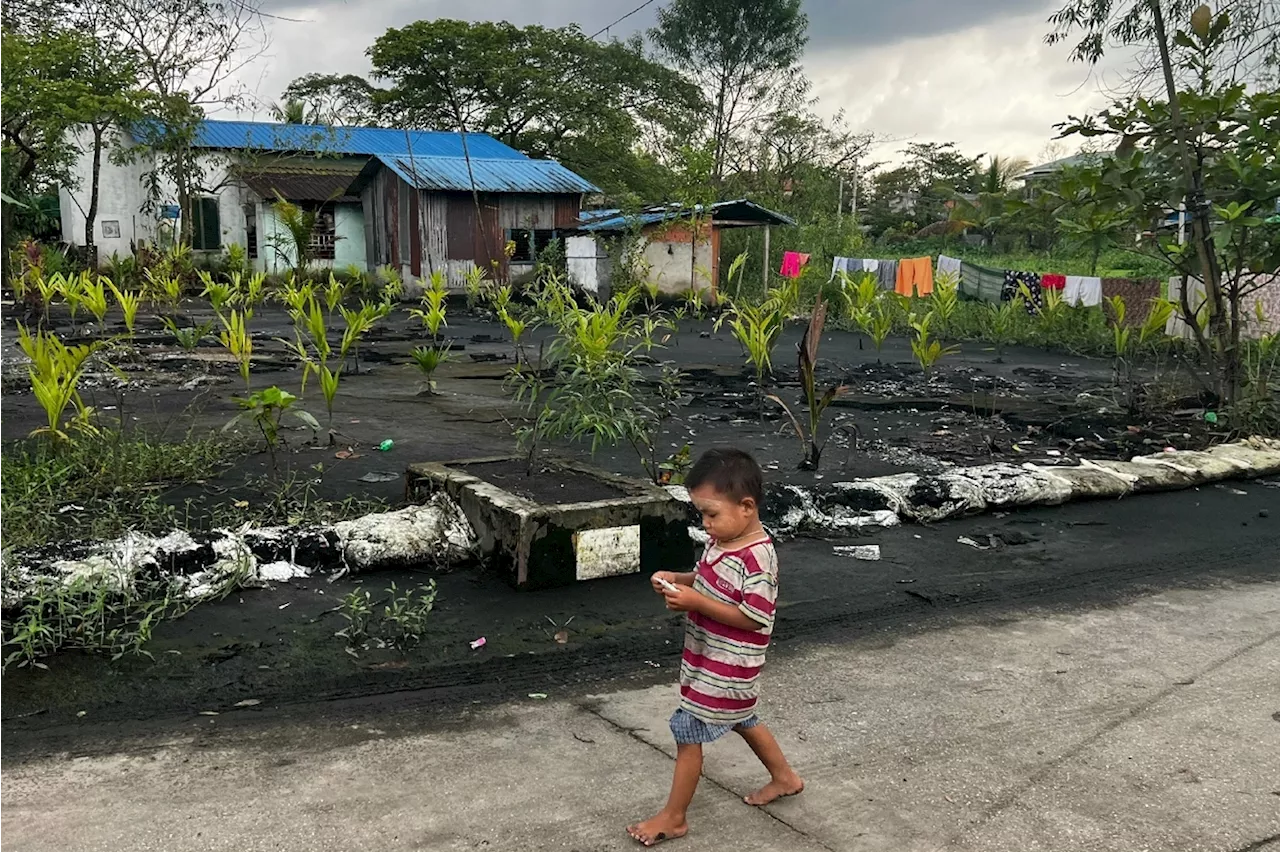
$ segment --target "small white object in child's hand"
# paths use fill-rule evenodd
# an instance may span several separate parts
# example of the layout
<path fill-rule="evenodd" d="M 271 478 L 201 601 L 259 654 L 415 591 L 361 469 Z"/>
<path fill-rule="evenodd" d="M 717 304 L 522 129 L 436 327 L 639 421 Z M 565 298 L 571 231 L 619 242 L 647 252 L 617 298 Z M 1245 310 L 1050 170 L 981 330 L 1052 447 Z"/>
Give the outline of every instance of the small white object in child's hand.
<path fill-rule="evenodd" d="M 659 577 L 657 579 L 660 585 L 662 585 L 667 591 L 678 592 L 678 587 L 674 584 L 664 578 Z"/>

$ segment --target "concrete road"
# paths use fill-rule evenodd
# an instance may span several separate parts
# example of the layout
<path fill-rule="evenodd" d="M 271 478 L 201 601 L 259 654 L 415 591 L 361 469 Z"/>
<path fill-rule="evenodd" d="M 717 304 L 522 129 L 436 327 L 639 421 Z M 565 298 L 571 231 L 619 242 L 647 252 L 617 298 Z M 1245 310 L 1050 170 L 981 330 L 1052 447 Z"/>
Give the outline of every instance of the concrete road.
<path fill-rule="evenodd" d="M 1112 608 L 1049 614 L 811 647 L 769 666 L 763 713 L 809 786 L 804 794 L 758 811 L 739 799 L 763 780 L 747 747 L 734 737 L 711 747 L 691 817 L 691 834 L 668 849 L 803 852 L 811 850 L 969 850 L 1022 852 L 1088 850 L 1242 852 L 1280 848 L 1280 582 L 1164 592 Z M 18 852 L 237 850 L 623 850 L 634 848 L 622 827 L 662 805 L 674 753 L 666 727 L 675 689 L 666 685 L 593 696 L 532 698 L 444 719 L 385 717 L 299 722 L 260 707 L 192 721 L 185 730 L 6 764 L 2 792 L 4 849 Z"/>

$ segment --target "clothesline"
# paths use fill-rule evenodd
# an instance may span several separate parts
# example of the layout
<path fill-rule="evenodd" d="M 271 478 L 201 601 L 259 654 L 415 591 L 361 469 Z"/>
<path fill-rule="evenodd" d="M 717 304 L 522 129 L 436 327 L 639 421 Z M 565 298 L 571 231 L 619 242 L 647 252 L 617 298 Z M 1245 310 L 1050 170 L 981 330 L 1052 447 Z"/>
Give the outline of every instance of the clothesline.
<path fill-rule="evenodd" d="M 1128 296 L 1150 301 L 1158 295 L 1158 284 L 1154 295 L 1148 295 L 1149 285 L 1124 279 L 1106 279 L 1096 276 L 1077 276 L 988 268 L 946 255 L 938 255 L 936 276 L 931 256 L 895 260 L 840 257 L 833 258 L 829 282 L 840 274 L 870 273 L 875 275 L 880 287 L 907 296 L 925 296 L 931 294 L 938 275 L 951 275 L 958 279 L 961 294 L 968 298 L 990 302 L 1009 301 L 1018 296 L 1025 298 L 1028 311 L 1036 314 L 1043 305 L 1043 290 L 1051 289 L 1060 291 L 1064 302 L 1073 306 L 1098 306 L 1106 296 L 1126 292 Z M 1106 281 L 1112 282 L 1115 293 L 1107 293 Z"/>

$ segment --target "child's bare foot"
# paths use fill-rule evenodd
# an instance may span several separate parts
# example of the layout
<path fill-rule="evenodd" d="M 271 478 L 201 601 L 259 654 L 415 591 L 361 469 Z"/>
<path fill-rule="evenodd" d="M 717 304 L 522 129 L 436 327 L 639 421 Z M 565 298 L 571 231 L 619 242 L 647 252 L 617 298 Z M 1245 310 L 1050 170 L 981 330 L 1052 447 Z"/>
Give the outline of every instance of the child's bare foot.
<path fill-rule="evenodd" d="M 647 847 L 653 846 L 663 841 L 683 837 L 688 831 L 688 825 L 683 816 L 679 817 L 670 816 L 663 810 L 649 820 L 628 826 L 627 831 L 630 836 Z"/>
<path fill-rule="evenodd" d="M 783 797 L 796 795 L 802 792 L 804 788 L 804 781 L 792 771 L 789 775 L 772 780 L 759 790 L 743 798 L 746 803 L 755 806 L 763 806 Z"/>

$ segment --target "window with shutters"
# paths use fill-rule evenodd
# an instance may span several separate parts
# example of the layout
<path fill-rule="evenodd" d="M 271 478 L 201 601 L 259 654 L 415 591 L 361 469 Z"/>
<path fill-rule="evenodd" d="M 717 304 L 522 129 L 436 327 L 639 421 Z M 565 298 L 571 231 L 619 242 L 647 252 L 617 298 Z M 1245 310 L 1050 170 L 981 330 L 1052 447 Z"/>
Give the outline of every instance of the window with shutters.
<path fill-rule="evenodd" d="M 192 248 L 196 250 L 216 250 L 221 249 L 221 231 L 219 215 L 218 201 L 217 197 L 200 197 L 192 200 Z"/>

